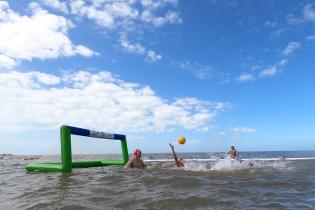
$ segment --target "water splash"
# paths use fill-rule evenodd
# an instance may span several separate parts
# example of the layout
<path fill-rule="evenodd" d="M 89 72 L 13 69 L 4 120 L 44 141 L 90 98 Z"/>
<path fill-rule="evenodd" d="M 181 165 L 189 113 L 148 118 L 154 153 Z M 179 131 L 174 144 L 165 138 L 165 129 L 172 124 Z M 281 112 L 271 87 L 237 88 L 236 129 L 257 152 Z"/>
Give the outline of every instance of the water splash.
<path fill-rule="evenodd" d="M 217 161 L 216 162 L 211 169 L 212 170 L 225 171 L 229 171 L 246 169 L 250 168 L 255 167 L 258 165 L 258 162 L 253 160 L 245 160 L 245 161 L 226 158 L 224 159 L 220 159 Z"/>
<path fill-rule="evenodd" d="M 237 170 L 256 169 L 270 168 L 273 169 L 291 169 L 291 168 L 287 166 L 290 161 L 280 160 L 272 161 L 264 160 L 248 159 L 244 160 L 232 159 L 231 159 L 227 157 L 223 158 L 211 158 L 211 161 L 187 161 L 187 162 L 184 169 L 186 170 L 199 171 L 207 171 L 211 170 L 220 171 L 233 171 Z"/>

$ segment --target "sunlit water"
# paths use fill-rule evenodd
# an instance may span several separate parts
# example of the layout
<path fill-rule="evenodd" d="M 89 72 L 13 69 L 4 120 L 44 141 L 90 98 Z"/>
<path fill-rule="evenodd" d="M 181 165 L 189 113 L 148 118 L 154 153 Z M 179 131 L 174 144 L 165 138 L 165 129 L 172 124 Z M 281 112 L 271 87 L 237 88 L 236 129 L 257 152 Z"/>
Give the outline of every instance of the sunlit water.
<path fill-rule="evenodd" d="M 120 167 L 107 167 L 75 169 L 70 173 L 27 173 L 24 166 L 33 161 L 25 161 L 23 156 L 10 156 L 0 160 L 0 209 L 315 209 L 315 160 L 311 158 L 315 156 L 315 152 L 261 152 L 257 153 L 241 153 L 242 162 L 220 159 L 218 154 L 194 153 L 178 155 L 188 159 L 188 165 L 184 169 L 173 168 L 174 164 L 171 160 L 171 154 L 143 154 L 148 166 L 146 170 L 132 169 L 124 169 Z M 80 159 L 99 159 L 99 156 L 90 155 L 88 156 L 80 156 Z M 291 157 L 305 158 L 298 160 L 288 160 Z M 283 154 L 287 156 L 286 160 L 279 160 Z M 261 158 L 275 158 L 271 160 L 261 160 Z"/>

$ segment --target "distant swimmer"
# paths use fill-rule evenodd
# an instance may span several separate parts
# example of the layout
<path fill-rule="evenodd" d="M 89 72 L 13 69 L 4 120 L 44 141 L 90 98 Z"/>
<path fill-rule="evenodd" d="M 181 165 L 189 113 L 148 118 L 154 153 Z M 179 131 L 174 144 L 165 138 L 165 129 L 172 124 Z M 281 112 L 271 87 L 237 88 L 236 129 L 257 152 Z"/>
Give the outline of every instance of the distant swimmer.
<path fill-rule="evenodd" d="M 134 152 L 134 157 L 130 160 L 128 162 L 125 166 L 125 168 L 137 168 L 142 169 L 146 168 L 146 166 L 141 158 L 142 154 L 140 149 L 136 149 Z"/>
<path fill-rule="evenodd" d="M 231 149 L 228 153 L 228 155 L 229 155 L 231 159 L 237 159 L 238 157 L 238 152 L 233 145 L 232 147 L 231 145 Z"/>
<path fill-rule="evenodd" d="M 25 160 L 35 160 L 35 158 L 31 156 L 28 156 L 23 159 Z"/>
<path fill-rule="evenodd" d="M 184 167 L 186 163 L 186 161 L 184 159 L 180 158 L 178 159 L 177 155 L 176 154 L 174 148 L 174 144 L 173 146 L 170 142 L 169 145 L 171 147 L 172 151 L 176 166 L 179 167 Z"/>

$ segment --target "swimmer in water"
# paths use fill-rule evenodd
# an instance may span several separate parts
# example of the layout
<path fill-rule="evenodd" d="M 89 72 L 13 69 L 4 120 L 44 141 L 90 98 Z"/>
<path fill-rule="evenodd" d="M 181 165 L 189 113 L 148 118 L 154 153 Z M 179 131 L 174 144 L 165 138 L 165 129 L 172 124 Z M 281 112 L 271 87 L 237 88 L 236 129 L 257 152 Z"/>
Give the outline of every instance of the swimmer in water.
<path fill-rule="evenodd" d="M 232 147 L 231 145 L 231 149 L 228 153 L 228 155 L 229 155 L 231 159 L 237 159 L 238 157 L 238 152 L 233 145 Z"/>
<path fill-rule="evenodd" d="M 23 159 L 25 160 L 33 160 L 36 159 L 31 156 L 28 156 Z"/>
<path fill-rule="evenodd" d="M 140 149 L 136 149 L 134 152 L 134 157 L 130 160 L 128 162 L 125 166 L 125 168 L 137 168 L 142 169 L 146 168 L 146 166 L 141 158 L 142 154 Z"/>
<path fill-rule="evenodd" d="M 180 158 L 178 159 L 177 155 L 176 154 L 174 148 L 174 144 L 173 146 L 170 142 L 169 145 L 171 147 L 173 155 L 175 161 L 176 167 L 184 167 L 186 163 L 186 161 L 184 159 Z"/>

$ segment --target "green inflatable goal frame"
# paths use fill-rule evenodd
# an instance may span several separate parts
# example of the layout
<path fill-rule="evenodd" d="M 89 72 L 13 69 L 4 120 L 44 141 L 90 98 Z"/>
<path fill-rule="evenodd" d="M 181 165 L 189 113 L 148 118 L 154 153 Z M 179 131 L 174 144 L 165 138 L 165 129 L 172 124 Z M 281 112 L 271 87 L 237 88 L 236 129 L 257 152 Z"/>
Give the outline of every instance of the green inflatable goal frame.
<path fill-rule="evenodd" d="M 95 167 L 115 165 L 123 166 L 127 163 L 129 159 L 128 154 L 128 150 L 127 145 L 126 136 L 121 134 L 114 134 L 91 130 L 64 125 L 60 129 L 61 151 L 61 163 L 32 163 L 26 166 L 26 170 L 29 172 L 71 172 L 73 168 L 80 168 Z M 102 160 L 88 161 L 72 162 L 71 137 L 71 135 L 75 135 L 106 139 L 116 140 L 120 140 L 121 144 L 122 160 Z"/>

